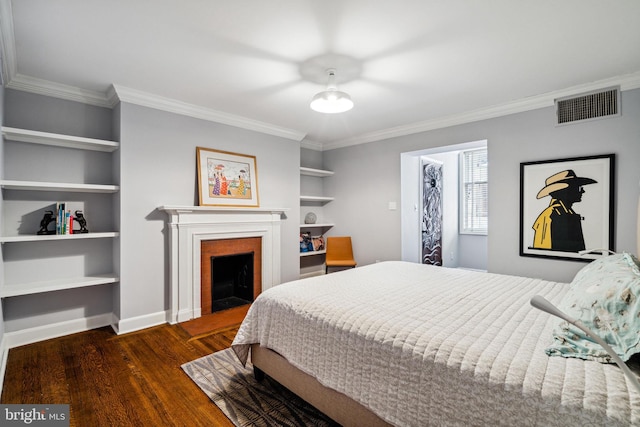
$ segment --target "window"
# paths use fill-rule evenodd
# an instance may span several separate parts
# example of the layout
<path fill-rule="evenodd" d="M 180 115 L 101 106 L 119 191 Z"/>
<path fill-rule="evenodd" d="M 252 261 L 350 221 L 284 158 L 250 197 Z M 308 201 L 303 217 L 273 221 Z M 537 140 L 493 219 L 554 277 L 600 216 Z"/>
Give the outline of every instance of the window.
<path fill-rule="evenodd" d="M 488 230 L 488 171 L 487 148 L 472 150 L 460 152 L 460 192 L 461 196 L 460 211 L 460 233 L 465 234 L 487 234 Z"/>

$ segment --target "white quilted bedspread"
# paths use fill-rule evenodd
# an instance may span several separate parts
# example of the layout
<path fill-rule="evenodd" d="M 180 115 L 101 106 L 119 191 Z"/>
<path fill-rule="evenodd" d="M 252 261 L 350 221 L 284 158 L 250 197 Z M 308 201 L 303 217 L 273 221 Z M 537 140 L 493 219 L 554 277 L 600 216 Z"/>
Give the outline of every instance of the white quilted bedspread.
<path fill-rule="evenodd" d="M 392 424 L 402 426 L 480 426 L 495 425 L 518 426 L 616 426 L 640 425 L 640 397 L 616 365 L 546 356 L 544 350 L 551 342 L 551 331 L 558 319 L 530 307 L 529 299 L 539 293 L 557 305 L 569 285 L 535 279 L 460 270 L 394 261 L 381 263 L 279 285 L 264 292 L 254 302 L 233 343 L 233 347 L 244 364 L 250 343 L 258 343 L 276 351 L 297 367 L 318 379 L 323 384 L 355 399 Z"/>

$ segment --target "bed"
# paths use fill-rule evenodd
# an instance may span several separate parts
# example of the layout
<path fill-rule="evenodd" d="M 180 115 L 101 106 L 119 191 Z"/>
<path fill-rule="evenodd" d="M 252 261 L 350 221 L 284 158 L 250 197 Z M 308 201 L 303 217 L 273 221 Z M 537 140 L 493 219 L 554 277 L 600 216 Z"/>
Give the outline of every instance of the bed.
<path fill-rule="evenodd" d="M 546 351 L 552 343 L 559 320 L 530 306 L 531 296 L 539 294 L 556 304 L 561 303 L 571 288 L 568 284 L 528 278 L 462 270 L 397 261 L 389 261 L 283 284 L 263 292 L 252 305 L 232 345 L 242 364 L 250 358 L 256 369 L 269 375 L 343 425 L 446 426 L 450 425 L 615 426 L 640 425 L 640 396 L 616 365 L 572 357 L 548 356 Z"/>

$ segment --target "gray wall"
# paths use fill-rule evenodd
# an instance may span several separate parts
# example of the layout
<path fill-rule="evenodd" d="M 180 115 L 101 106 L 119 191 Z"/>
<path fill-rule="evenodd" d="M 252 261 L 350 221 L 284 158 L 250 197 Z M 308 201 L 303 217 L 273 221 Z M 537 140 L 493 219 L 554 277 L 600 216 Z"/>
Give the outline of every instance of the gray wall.
<path fill-rule="evenodd" d="M 9 89 L 5 95 L 4 125 L 24 129 L 109 140 L 113 137 L 111 109 L 92 106 L 86 104 Z"/>
<path fill-rule="evenodd" d="M 554 108 L 552 107 L 366 144 L 325 151 L 323 160 L 325 168 L 335 171 L 334 176 L 325 180 L 325 191 L 336 199 L 325 207 L 325 212 L 337 225 L 330 233 L 353 235 L 354 251 L 360 265 L 372 263 L 376 260 L 401 259 L 401 212 L 388 210 L 388 201 L 400 202 L 400 153 L 451 145 L 486 139 L 488 143 L 489 163 L 489 208 L 488 271 L 542 278 L 559 281 L 570 281 L 584 263 L 580 262 L 519 257 L 519 168 L 521 162 L 612 153 L 616 153 L 616 250 L 635 252 L 636 210 L 640 172 L 637 163 L 640 158 L 640 90 L 622 92 L 622 116 L 556 127 Z"/>
<path fill-rule="evenodd" d="M 297 280 L 299 272 L 298 237 L 299 229 L 299 187 L 300 145 L 294 141 L 126 103 L 120 103 L 120 155 L 121 181 L 120 204 L 121 230 L 120 261 L 119 316 L 122 321 L 164 311 L 168 308 L 169 264 L 167 257 L 166 215 L 156 209 L 163 205 L 182 205 L 193 206 L 198 204 L 197 190 L 196 147 L 200 146 L 256 156 L 260 207 L 290 208 L 282 225 L 282 281 Z"/>

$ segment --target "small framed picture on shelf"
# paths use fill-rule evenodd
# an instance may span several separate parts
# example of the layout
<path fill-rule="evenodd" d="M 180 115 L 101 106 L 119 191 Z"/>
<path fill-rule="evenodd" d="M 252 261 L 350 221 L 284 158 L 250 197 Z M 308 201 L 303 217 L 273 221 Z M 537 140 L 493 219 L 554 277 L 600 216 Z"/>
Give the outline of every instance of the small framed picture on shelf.
<path fill-rule="evenodd" d="M 325 245 L 323 236 L 314 236 L 316 237 L 312 237 L 312 242 L 313 250 L 316 251 L 320 251 L 325 249 Z"/>
<path fill-rule="evenodd" d="M 313 251 L 313 246 L 311 234 L 308 232 L 304 232 L 300 233 L 300 252 L 308 252 Z"/>
<path fill-rule="evenodd" d="M 201 147 L 197 147 L 197 165 L 199 200 L 199 206 L 259 207 L 256 156 L 247 155 L 217 150 Z"/>

